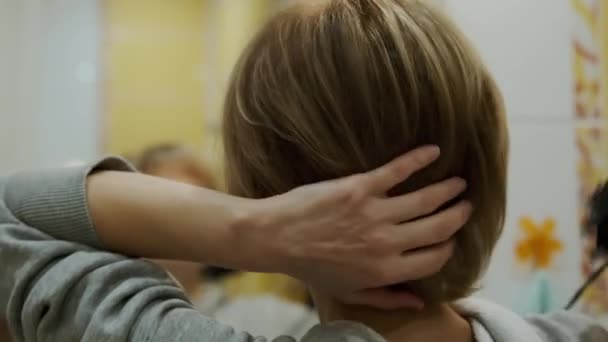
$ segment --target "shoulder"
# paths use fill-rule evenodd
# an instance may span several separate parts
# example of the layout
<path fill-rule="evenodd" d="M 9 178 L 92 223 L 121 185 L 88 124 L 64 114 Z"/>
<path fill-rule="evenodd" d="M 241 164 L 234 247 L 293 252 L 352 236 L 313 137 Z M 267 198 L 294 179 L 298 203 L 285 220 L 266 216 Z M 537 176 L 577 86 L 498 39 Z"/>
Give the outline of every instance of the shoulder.
<path fill-rule="evenodd" d="M 456 304 L 457 310 L 463 315 L 478 322 L 499 342 L 521 341 L 534 342 L 570 342 L 574 341 L 585 342 L 608 341 L 608 330 L 598 321 L 588 316 L 577 313 L 564 311 L 541 315 L 532 316 L 525 318 L 501 306 L 485 300 L 476 298 L 469 298 Z"/>
<path fill-rule="evenodd" d="M 548 341 L 570 341 L 591 342 L 608 341 L 608 328 L 597 320 L 583 314 L 565 311 L 561 311 L 555 313 L 528 317 L 527 321 L 536 328 L 543 337 Z"/>

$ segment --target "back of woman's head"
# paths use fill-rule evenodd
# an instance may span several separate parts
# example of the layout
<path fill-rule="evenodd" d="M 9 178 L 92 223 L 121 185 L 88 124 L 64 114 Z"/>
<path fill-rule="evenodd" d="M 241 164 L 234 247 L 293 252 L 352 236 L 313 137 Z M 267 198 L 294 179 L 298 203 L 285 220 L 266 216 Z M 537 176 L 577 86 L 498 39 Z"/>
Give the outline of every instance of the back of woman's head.
<path fill-rule="evenodd" d="M 505 207 L 508 139 L 501 96 L 492 78 L 466 40 L 452 23 L 438 11 L 421 0 L 328 0 L 324 1 L 305 1 L 277 15 L 262 30 L 246 50 L 235 70 L 225 105 L 224 127 L 228 186 L 231 193 L 254 198 L 261 198 L 283 193 L 301 185 L 362 172 L 375 168 L 407 151 L 424 144 L 437 144 L 442 152 L 440 159 L 433 165 L 391 191 L 390 195 L 402 194 L 453 176 L 463 177 L 470 184 L 462 197 L 471 201 L 475 209 L 471 220 L 456 236 L 457 245 L 454 256 L 438 275 L 408 283 L 409 287 L 428 301 L 440 302 L 453 300 L 469 294 L 486 265 L 501 231 Z"/>

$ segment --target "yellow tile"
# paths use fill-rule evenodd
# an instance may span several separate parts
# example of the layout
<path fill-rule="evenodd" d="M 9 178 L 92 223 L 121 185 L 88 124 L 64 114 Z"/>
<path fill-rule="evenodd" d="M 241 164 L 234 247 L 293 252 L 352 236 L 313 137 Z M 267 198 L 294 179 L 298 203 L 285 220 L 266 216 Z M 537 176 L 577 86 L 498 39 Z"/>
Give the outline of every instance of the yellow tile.
<path fill-rule="evenodd" d="M 204 61 L 204 44 L 203 39 L 205 0 L 183 0 L 177 1 L 155 0 L 109 0 L 104 2 L 105 38 L 105 75 L 106 151 L 112 153 L 132 153 L 150 144 L 168 141 L 175 141 L 190 144 L 196 147 L 202 147 L 204 135 L 204 114 L 202 65 Z"/>

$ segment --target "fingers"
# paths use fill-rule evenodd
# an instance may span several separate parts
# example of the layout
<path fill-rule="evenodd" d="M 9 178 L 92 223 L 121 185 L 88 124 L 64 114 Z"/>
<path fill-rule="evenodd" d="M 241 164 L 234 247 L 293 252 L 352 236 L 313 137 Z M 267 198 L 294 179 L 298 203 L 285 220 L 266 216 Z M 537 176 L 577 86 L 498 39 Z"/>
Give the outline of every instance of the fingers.
<path fill-rule="evenodd" d="M 384 280 L 384 284 L 377 286 L 384 286 L 404 282 L 426 278 L 439 272 L 445 265 L 452 256 L 454 249 L 454 241 L 451 239 L 438 245 L 408 252 L 393 262 L 387 263 L 386 267 L 391 267 L 391 273 L 387 273 L 388 275 Z"/>
<path fill-rule="evenodd" d="M 460 178 L 453 178 L 431 185 L 415 192 L 402 195 L 390 198 L 382 198 L 377 200 L 375 206 L 375 211 L 381 217 L 395 223 L 400 222 L 409 221 L 419 217 L 425 216 L 434 212 L 443 205 L 453 199 L 464 191 L 467 186 L 466 181 Z"/>
<path fill-rule="evenodd" d="M 387 233 L 394 237 L 395 248 L 401 251 L 408 251 L 426 247 L 444 242 L 448 240 L 462 228 L 469 220 L 473 210 L 471 204 L 467 201 L 463 201 L 438 213 L 418 220 L 391 227 L 392 232 Z"/>
<path fill-rule="evenodd" d="M 438 158 L 440 154 L 440 149 L 436 146 L 425 146 L 416 149 L 380 167 L 365 174 L 367 179 L 367 184 L 366 188 L 375 194 L 384 194 L 395 186 L 403 182 L 416 172 L 428 166 Z"/>
<path fill-rule="evenodd" d="M 426 278 L 439 272 L 452 256 L 454 249 L 454 241 L 453 236 L 466 224 L 473 210 L 471 204 L 467 201 L 463 201 L 434 215 L 410 222 L 389 227 L 384 233 L 392 238 L 385 238 L 384 241 L 391 241 L 390 245 L 385 243 L 385 250 L 389 253 L 398 253 L 378 266 L 376 280 L 372 287 L 378 287 Z"/>
<path fill-rule="evenodd" d="M 345 304 L 355 305 L 368 306 L 383 310 L 409 309 L 414 310 L 422 310 L 424 307 L 424 302 L 418 297 L 413 294 L 406 291 L 392 291 L 386 288 L 380 288 L 361 291 L 341 299 Z"/>

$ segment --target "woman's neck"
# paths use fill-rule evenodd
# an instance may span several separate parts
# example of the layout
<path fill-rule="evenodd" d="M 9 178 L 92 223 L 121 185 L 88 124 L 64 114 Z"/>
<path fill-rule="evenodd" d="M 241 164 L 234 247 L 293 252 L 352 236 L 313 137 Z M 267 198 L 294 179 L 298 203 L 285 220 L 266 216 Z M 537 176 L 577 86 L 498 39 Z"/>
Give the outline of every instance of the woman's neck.
<path fill-rule="evenodd" d="M 321 321 L 326 322 L 340 320 L 346 320 L 360 322 L 372 328 L 390 342 L 403 341 L 413 342 L 449 340 L 451 342 L 470 342 L 474 340 L 472 330 L 468 321 L 462 317 L 452 308 L 446 304 L 428 308 L 422 311 L 385 311 L 364 307 L 345 305 L 334 300 L 315 295 L 315 300 Z"/>

